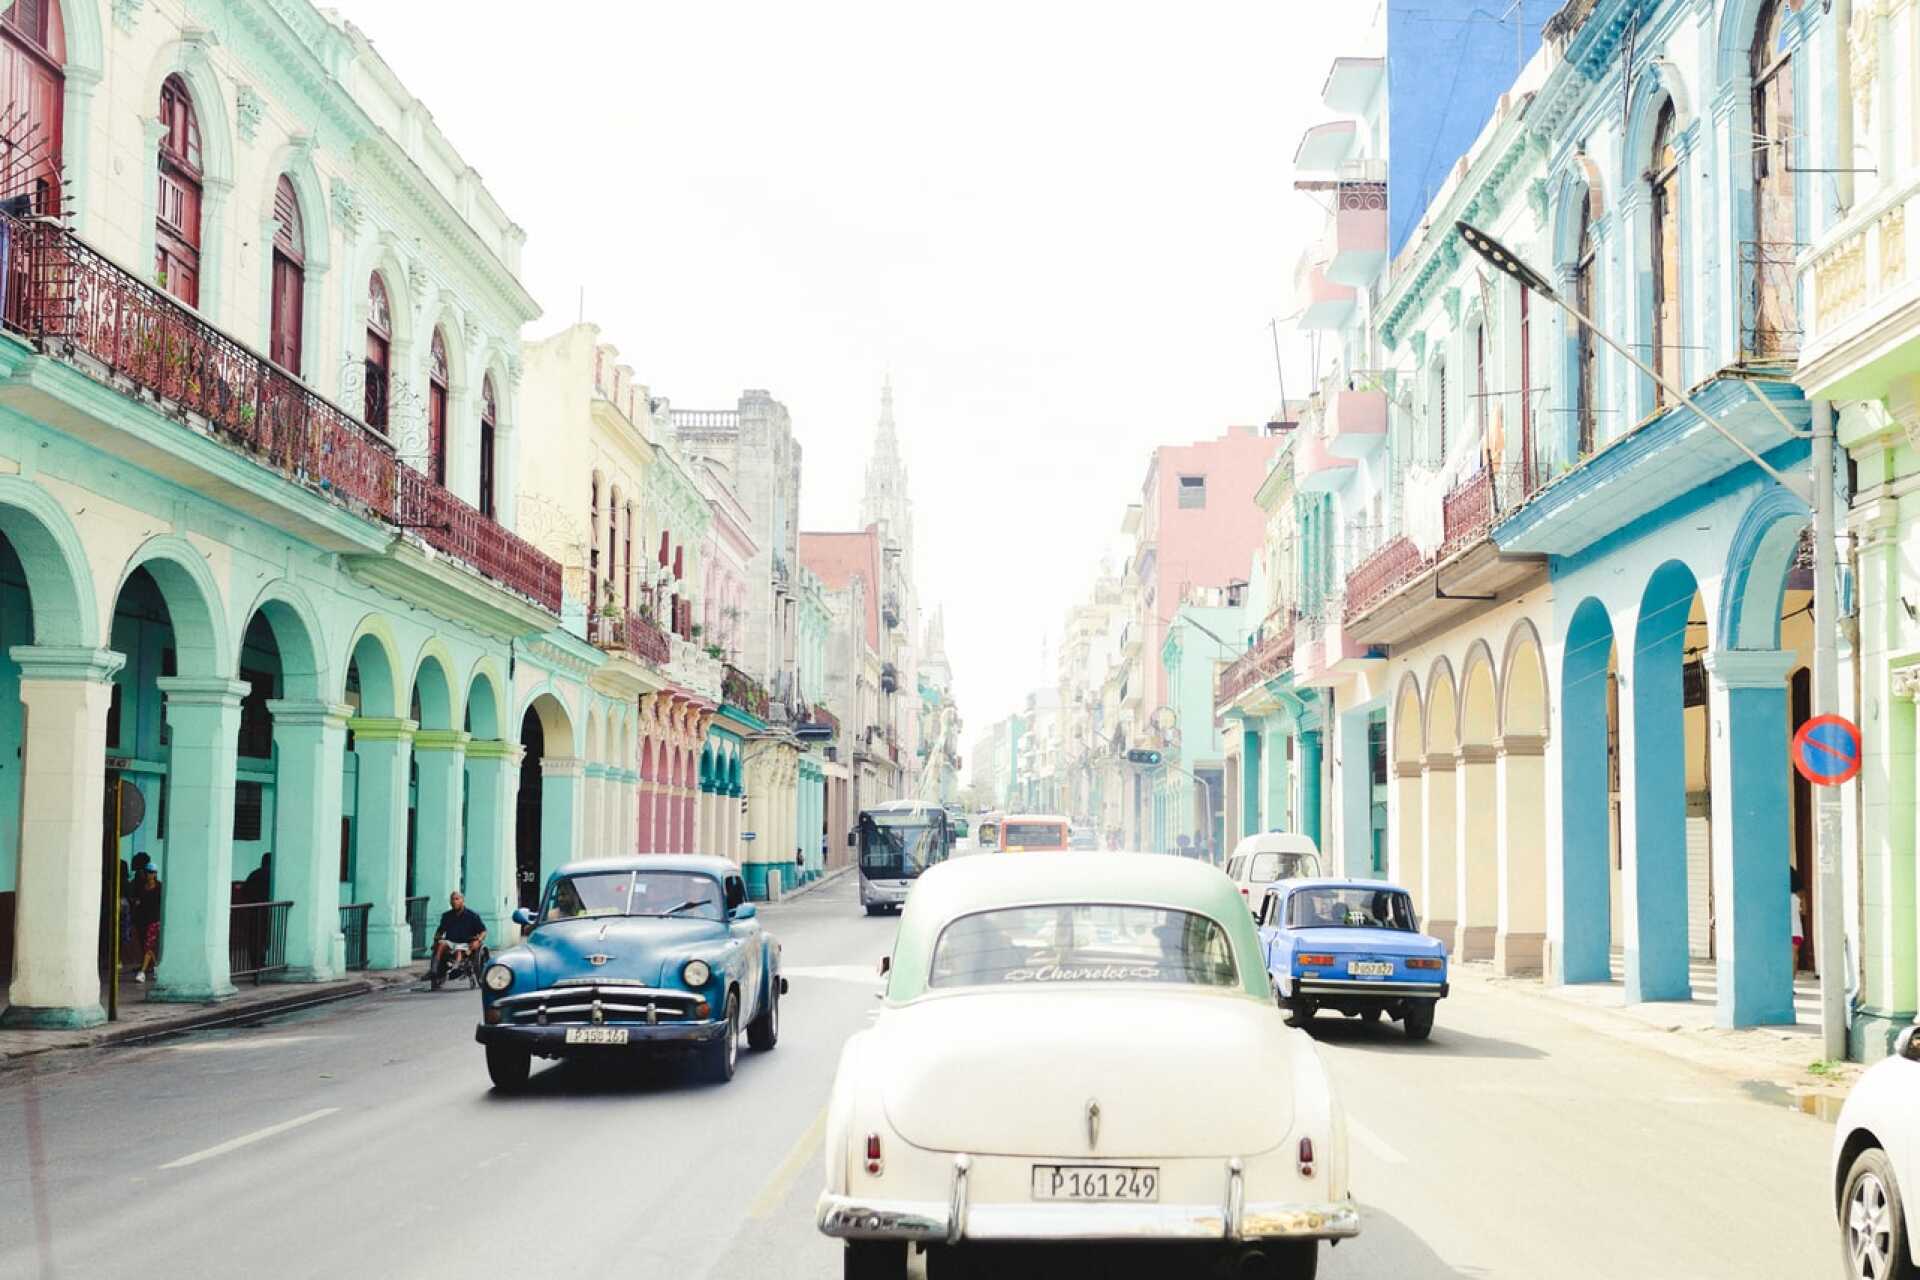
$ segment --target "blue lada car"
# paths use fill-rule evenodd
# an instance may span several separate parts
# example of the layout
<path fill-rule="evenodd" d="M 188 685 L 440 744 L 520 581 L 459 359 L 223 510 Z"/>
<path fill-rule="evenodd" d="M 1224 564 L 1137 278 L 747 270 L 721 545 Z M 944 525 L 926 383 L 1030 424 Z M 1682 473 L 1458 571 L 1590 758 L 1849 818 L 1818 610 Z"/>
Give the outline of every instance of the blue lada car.
<path fill-rule="evenodd" d="M 578 862 L 561 867 L 549 878 L 538 915 L 522 907 L 512 919 L 532 929 L 522 944 L 496 954 L 482 977 L 482 1018 L 476 1030 L 494 1087 L 510 1092 L 526 1083 L 534 1056 L 555 1058 L 675 1050 L 695 1054 L 703 1076 L 720 1083 L 734 1076 L 741 1030 L 754 1050 L 772 1050 L 779 1035 L 779 1002 L 786 989 L 778 941 L 761 927 L 738 866 L 727 859 L 700 856 L 652 855 Z"/>
<path fill-rule="evenodd" d="M 1420 932 L 1410 897 L 1404 889 L 1381 881 L 1314 878 L 1276 882 L 1268 889 L 1258 921 L 1267 968 L 1292 1025 L 1304 1026 L 1323 1008 L 1370 1021 L 1386 1016 L 1400 1021 L 1408 1038 L 1422 1041 L 1432 1033 L 1437 1002 L 1448 994 L 1448 965 L 1444 943 Z"/>

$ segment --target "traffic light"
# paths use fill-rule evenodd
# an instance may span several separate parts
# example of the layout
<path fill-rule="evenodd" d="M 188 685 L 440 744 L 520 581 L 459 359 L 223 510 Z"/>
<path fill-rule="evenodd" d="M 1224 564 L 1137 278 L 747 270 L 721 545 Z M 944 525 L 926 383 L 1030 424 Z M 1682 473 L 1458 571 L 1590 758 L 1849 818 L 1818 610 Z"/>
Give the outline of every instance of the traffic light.
<path fill-rule="evenodd" d="M 1152 767 L 1160 765 L 1162 757 L 1160 751 L 1145 749 L 1134 749 L 1126 752 L 1126 760 L 1132 764 Z"/>

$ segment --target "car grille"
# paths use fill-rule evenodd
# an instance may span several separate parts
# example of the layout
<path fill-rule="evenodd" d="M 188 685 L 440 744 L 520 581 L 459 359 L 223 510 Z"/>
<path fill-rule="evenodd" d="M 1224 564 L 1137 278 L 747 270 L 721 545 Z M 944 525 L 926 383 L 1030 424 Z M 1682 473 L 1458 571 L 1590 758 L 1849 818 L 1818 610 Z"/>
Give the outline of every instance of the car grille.
<path fill-rule="evenodd" d="M 596 1024 L 604 1022 L 641 1022 L 648 1023 L 688 1021 L 704 1015 L 695 1006 L 705 1002 L 691 992 L 588 979 L 562 981 L 545 990 L 504 997 L 494 1005 L 510 1025 L 545 1025 Z"/>

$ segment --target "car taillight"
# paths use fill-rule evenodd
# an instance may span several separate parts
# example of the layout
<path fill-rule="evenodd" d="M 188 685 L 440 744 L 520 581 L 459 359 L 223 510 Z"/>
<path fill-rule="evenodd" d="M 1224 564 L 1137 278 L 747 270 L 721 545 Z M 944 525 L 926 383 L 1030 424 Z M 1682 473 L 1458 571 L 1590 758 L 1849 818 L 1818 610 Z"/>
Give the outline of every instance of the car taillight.
<path fill-rule="evenodd" d="M 1301 953 L 1296 958 L 1299 965 L 1306 966 L 1330 966 L 1334 964 L 1334 957 L 1330 954 Z"/>
<path fill-rule="evenodd" d="M 1312 1177 L 1314 1172 L 1314 1150 L 1312 1141 L 1310 1137 L 1302 1137 L 1299 1142 L 1298 1153 L 1299 1172 L 1304 1177 Z"/>
<path fill-rule="evenodd" d="M 881 1152 L 881 1141 L 879 1133 L 869 1133 L 866 1138 L 866 1157 L 865 1164 L 866 1172 L 872 1176 L 879 1176 L 883 1170 L 883 1162 Z"/>
<path fill-rule="evenodd" d="M 1432 970 L 1441 970 L 1444 966 L 1444 960 L 1440 958 L 1429 958 L 1417 957 L 1406 960 L 1407 967 L 1411 969 Z"/>
<path fill-rule="evenodd" d="M 1244 898 L 1250 896 L 1248 887 L 1245 886 L 1241 886 L 1239 891 Z"/>

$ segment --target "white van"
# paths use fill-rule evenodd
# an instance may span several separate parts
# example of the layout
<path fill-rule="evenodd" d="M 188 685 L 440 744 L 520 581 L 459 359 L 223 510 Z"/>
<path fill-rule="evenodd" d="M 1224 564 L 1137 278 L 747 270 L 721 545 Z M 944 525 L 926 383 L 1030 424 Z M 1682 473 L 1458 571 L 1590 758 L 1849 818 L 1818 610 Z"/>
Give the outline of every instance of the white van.
<path fill-rule="evenodd" d="M 1258 915 L 1267 885 L 1280 880 L 1319 876 L 1321 871 L 1317 847 L 1312 839 L 1298 833 L 1268 832 L 1245 837 L 1236 846 L 1225 867 L 1225 873 L 1238 887 L 1252 914 Z"/>

